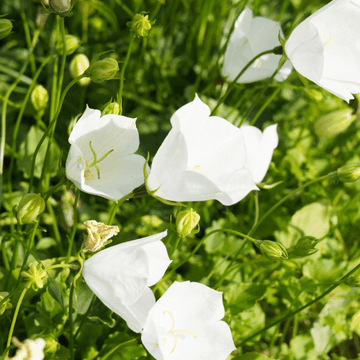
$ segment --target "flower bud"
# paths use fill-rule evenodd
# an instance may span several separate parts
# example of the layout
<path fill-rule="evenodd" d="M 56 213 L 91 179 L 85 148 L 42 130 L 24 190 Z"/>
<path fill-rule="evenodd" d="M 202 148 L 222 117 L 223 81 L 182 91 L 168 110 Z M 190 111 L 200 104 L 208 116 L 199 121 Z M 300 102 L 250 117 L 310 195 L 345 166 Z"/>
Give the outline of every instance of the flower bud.
<path fill-rule="evenodd" d="M 31 94 L 31 102 L 33 106 L 33 107 L 40 117 L 44 114 L 46 107 L 47 109 L 49 99 L 49 95 L 46 89 L 41 85 L 37 85 L 34 89 Z"/>
<path fill-rule="evenodd" d="M 350 287 L 359 287 L 360 283 L 359 279 L 357 277 L 353 276 L 350 276 L 341 281 Z"/>
<path fill-rule="evenodd" d="M 97 61 L 90 65 L 90 66 L 86 71 L 86 75 L 90 77 L 92 81 L 96 83 L 100 83 L 104 81 L 109 80 L 115 77 L 115 76 L 119 70 L 118 62 L 115 59 L 111 58 L 105 58 L 107 59 L 99 60 Z"/>
<path fill-rule="evenodd" d="M 71 75 L 74 79 L 81 75 L 89 68 L 90 64 L 89 60 L 86 55 L 82 54 L 76 54 L 70 63 L 70 71 Z M 85 87 L 89 85 L 91 81 L 92 80 L 88 77 L 84 77 L 79 80 L 79 84 L 83 87 Z"/>
<path fill-rule="evenodd" d="M 94 252 L 101 250 L 109 241 L 108 240 L 112 237 L 118 234 L 119 230 L 119 226 L 111 226 L 100 223 L 94 220 L 84 221 L 84 223 L 87 229 L 88 236 L 85 243 L 85 251 L 89 251 Z"/>
<path fill-rule="evenodd" d="M 288 249 L 288 253 L 291 259 L 292 258 L 300 258 L 308 256 L 314 254 L 318 250 L 314 248 L 318 242 L 318 240 L 314 237 L 310 236 L 307 236 L 300 238 L 295 245 Z"/>
<path fill-rule="evenodd" d="M 58 13 L 63 13 L 68 12 L 71 8 L 71 0 L 50 0 L 50 5 L 53 10 Z"/>
<path fill-rule="evenodd" d="M 39 264 L 35 262 L 30 265 L 28 270 L 21 273 L 22 276 L 25 280 L 27 282 L 26 287 L 28 288 L 32 287 L 36 292 L 39 289 L 43 288 L 44 284 L 44 283 L 43 279 L 47 279 L 47 272 L 42 268 L 40 264 Z"/>
<path fill-rule="evenodd" d="M 183 238 L 191 234 L 196 234 L 199 230 L 199 226 L 198 224 L 200 220 L 200 215 L 191 209 L 189 210 L 182 211 L 177 214 L 176 221 L 176 227 L 179 237 Z"/>
<path fill-rule="evenodd" d="M 10 302 L 10 298 L 7 299 L 7 300 L 2 303 L 2 305 L 0 305 L 0 316 L 8 309 L 12 308 L 12 304 Z M 7 292 L 0 292 L 0 301 L 2 301 L 9 293 Z"/>
<path fill-rule="evenodd" d="M 360 163 L 353 163 L 342 166 L 338 169 L 337 170 L 337 176 L 340 181 L 345 182 L 352 182 L 358 180 L 360 177 Z"/>
<path fill-rule="evenodd" d="M 283 260 L 288 259 L 288 254 L 285 248 L 281 243 L 268 240 L 260 241 L 259 239 L 255 244 L 260 250 L 262 254 L 266 257 L 271 260 Z"/>
<path fill-rule="evenodd" d="M 60 345 L 53 336 L 51 336 L 47 335 L 49 336 L 44 336 L 43 339 L 45 340 L 45 344 L 44 353 L 46 353 L 48 355 L 53 355 L 59 350 L 60 346 Z"/>
<path fill-rule="evenodd" d="M 116 102 L 109 102 L 109 104 L 108 102 L 103 110 L 102 109 L 101 116 L 103 116 L 108 114 L 112 114 L 119 115 L 120 109 L 120 107 L 118 103 Z"/>
<path fill-rule="evenodd" d="M 327 137 L 329 138 L 334 137 L 343 132 L 347 129 L 356 118 L 356 115 L 352 115 L 352 109 L 346 108 L 347 109 L 342 109 L 331 112 L 321 117 L 315 122 L 314 127 L 315 135 Z"/>
<path fill-rule="evenodd" d="M 313 89 L 304 88 L 304 90 L 306 94 L 309 98 L 313 99 L 318 102 L 320 102 L 323 98 L 323 96 L 321 92 L 317 90 Z"/>
<path fill-rule="evenodd" d="M 74 53 L 79 47 L 81 42 L 79 38 L 73 35 L 67 35 L 65 36 L 66 48 L 66 55 L 70 55 Z M 56 45 L 56 48 L 59 54 L 62 55 L 63 55 L 63 45 L 62 41 L 58 41 Z"/>
<path fill-rule="evenodd" d="M 17 218 L 20 224 L 25 224 L 30 223 L 35 220 L 37 216 L 41 214 L 45 209 L 45 202 L 43 198 L 38 194 L 31 193 L 23 196 L 18 206 L 17 214 Z"/>
<path fill-rule="evenodd" d="M 133 21 L 127 23 L 127 26 L 129 26 L 135 35 L 141 37 L 148 37 L 150 33 L 151 27 L 155 22 L 156 21 L 151 21 L 148 19 L 148 15 L 138 14 L 137 13 L 134 17 Z"/>
<path fill-rule="evenodd" d="M 13 26 L 11 21 L 7 19 L 0 19 L 0 39 L 2 39 L 9 35 L 11 33 Z"/>

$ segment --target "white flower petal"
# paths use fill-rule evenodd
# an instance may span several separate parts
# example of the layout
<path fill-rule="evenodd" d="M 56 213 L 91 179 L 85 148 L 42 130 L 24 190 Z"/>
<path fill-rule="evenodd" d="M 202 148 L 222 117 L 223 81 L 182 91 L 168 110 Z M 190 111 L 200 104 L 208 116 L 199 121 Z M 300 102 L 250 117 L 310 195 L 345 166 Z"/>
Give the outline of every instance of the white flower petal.
<path fill-rule="evenodd" d="M 271 162 L 274 149 L 278 146 L 277 124 L 266 127 L 263 133 L 256 127 L 247 125 L 243 125 L 241 128 L 244 132 L 244 136 L 246 148 L 247 164 L 246 166 L 250 171 L 256 184 L 260 183 L 263 179 Z"/>
<path fill-rule="evenodd" d="M 158 360 L 178 360 L 182 359 L 193 360 L 225 360 L 230 353 L 235 349 L 229 326 L 220 320 L 224 315 L 224 308 L 222 302 L 222 294 L 201 284 L 187 282 L 181 283 L 175 282 L 157 302 L 150 311 L 143 330 L 141 339 L 147 350 Z"/>
<path fill-rule="evenodd" d="M 197 96 L 194 101 L 184 106 L 173 115 L 172 120 L 174 126 L 155 155 L 148 181 L 148 186 L 150 190 L 158 189 L 155 195 L 168 200 L 177 201 L 200 201 L 212 199 L 216 199 L 224 204 L 229 205 L 239 201 L 250 191 L 257 188 L 253 182 L 250 172 L 245 169 L 246 153 L 242 131 L 237 128 L 227 121 L 219 117 L 209 117 L 209 110 Z"/>
<path fill-rule="evenodd" d="M 278 37 L 281 30 L 280 25 L 278 22 L 262 17 L 253 17 L 252 10 L 246 7 L 237 20 L 235 24 L 234 30 L 230 37 L 224 57 L 224 61 L 222 71 L 223 76 L 228 78 L 229 81 L 233 81 L 241 71 L 256 55 L 280 45 Z M 236 82 L 241 83 L 248 83 L 260 80 L 269 77 L 274 73 L 278 66 L 281 56 L 273 54 L 267 54 L 257 59 Z M 279 81 L 285 80 L 291 71 L 292 66 L 288 64 L 280 70 L 281 76 L 274 77 Z"/>
<path fill-rule="evenodd" d="M 290 36 L 285 46 L 287 55 L 298 72 L 325 89 L 334 94 L 347 101 L 353 98 L 352 93 L 356 93 L 360 92 L 360 65 L 358 60 L 360 56 L 360 46 L 358 46 L 358 42 L 360 31 L 360 9 L 359 2 L 354 0 L 334 0 L 313 14 L 296 27 Z"/>

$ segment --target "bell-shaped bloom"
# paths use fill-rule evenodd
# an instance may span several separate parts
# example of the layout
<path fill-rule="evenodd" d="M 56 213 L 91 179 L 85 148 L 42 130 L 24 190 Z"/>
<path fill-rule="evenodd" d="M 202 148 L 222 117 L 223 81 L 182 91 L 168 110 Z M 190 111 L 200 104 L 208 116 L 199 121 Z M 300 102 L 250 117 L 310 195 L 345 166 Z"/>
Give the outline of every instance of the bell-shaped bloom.
<path fill-rule="evenodd" d="M 153 294 L 149 287 L 153 285 L 161 279 L 164 273 L 171 262 L 169 258 L 164 244 L 160 240 L 167 235 L 167 231 L 141 239 L 127 242 L 116 245 L 101 251 L 85 261 L 82 274 L 87 284 L 95 294 L 106 306 L 125 320 L 130 329 L 136 332 L 140 332 L 144 325 L 148 312 L 156 302 Z"/>
<path fill-rule="evenodd" d="M 247 159 L 246 166 L 251 172 L 255 183 L 258 184 L 263 180 L 271 162 L 274 149 L 277 147 L 278 143 L 277 125 L 275 124 L 267 127 L 263 132 L 254 126 L 246 125 L 240 126 L 244 133 L 245 144 L 246 148 L 246 155 Z"/>
<path fill-rule="evenodd" d="M 94 194 L 116 201 L 129 193 L 144 182 L 143 171 L 143 167 L 145 160 L 142 156 L 134 154 L 139 145 L 139 138 L 138 131 L 135 124 L 136 119 L 118 115 L 105 115 L 101 117 L 101 111 L 87 108 L 84 113 L 75 125 L 70 135 L 69 140 L 71 145 L 66 164 L 66 175 L 78 188 L 87 193 Z"/>
<path fill-rule="evenodd" d="M 280 25 L 278 22 L 262 17 L 253 17 L 252 10 L 246 7 L 237 20 L 233 32 L 230 37 L 225 53 L 222 71 L 222 75 L 232 82 L 245 66 L 257 55 L 280 45 L 278 37 L 281 30 Z M 270 77 L 278 67 L 282 55 L 266 54 L 257 59 L 236 82 L 239 83 L 249 83 L 261 80 Z M 290 62 L 287 60 L 275 77 L 276 81 L 283 81 L 291 74 L 292 67 Z"/>
<path fill-rule="evenodd" d="M 287 55 L 295 69 L 302 75 L 335 95 L 347 101 L 353 98 L 352 94 L 360 93 L 360 47 L 359 43 L 360 33 L 360 2 L 357 0 L 334 0 L 303 21 L 295 28 L 286 42 L 285 49 Z"/>
<path fill-rule="evenodd" d="M 215 199 L 226 205 L 231 205 L 241 200 L 252 190 L 257 189 L 250 172 L 245 166 L 246 160 L 245 144 L 242 131 L 223 118 L 215 116 L 210 116 L 210 109 L 196 96 L 194 100 L 177 110 L 171 118 L 172 128 L 153 159 L 151 171 L 147 181 L 148 190 L 155 191 L 155 196 L 172 201 L 200 201 Z"/>
<path fill-rule="evenodd" d="M 225 360 L 232 351 L 236 350 L 229 326 L 221 320 L 225 313 L 222 301 L 222 293 L 198 283 L 185 282 L 181 283 L 175 281 L 149 312 L 141 337 L 143 345 L 156 360 L 198 360 L 202 359 L 213 360 Z"/>

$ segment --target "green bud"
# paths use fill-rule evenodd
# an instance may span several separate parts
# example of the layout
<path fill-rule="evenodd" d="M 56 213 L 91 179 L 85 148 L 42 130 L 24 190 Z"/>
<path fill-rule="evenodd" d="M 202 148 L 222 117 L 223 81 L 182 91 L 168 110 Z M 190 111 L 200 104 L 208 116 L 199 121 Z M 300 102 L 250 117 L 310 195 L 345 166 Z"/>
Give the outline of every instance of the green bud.
<path fill-rule="evenodd" d="M 90 64 L 89 60 L 86 55 L 82 54 L 76 54 L 70 63 L 70 71 L 71 75 L 74 79 L 81 75 L 89 68 Z M 79 80 L 79 84 L 83 87 L 85 87 L 89 85 L 91 81 L 90 77 L 85 77 Z"/>
<path fill-rule="evenodd" d="M 338 180 L 342 181 L 343 182 L 352 182 L 358 180 L 360 177 L 360 163 L 352 163 L 343 166 L 338 169 L 337 170 L 337 174 Z"/>
<path fill-rule="evenodd" d="M 0 39 L 2 39 L 9 35 L 11 33 L 13 26 L 11 21 L 7 19 L 0 19 Z"/>
<path fill-rule="evenodd" d="M 35 220 L 37 216 L 41 214 L 45 209 L 45 202 L 43 198 L 38 194 L 31 193 L 23 196 L 18 206 L 17 214 L 17 218 L 20 224 L 25 224 L 30 223 Z"/>
<path fill-rule="evenodd" d="M 4 301 L 0 307 L 0 316 L 8 309 L 12 308 L 12 304 L 10 302 L 10 298 L 9 298 L 5 301 Z M 9 293 L 7 292 L 0 292 L 0 301 L 2 301 Z"/>
<path fill-rule="evenodd" d="M 37 85 L 34 89 L 31 94 L 31 102 L 33 106 L 33 107 L 40 117 L 44 114 L 45 109 L 47 108 L 49 99 L 49 95 L 46 89 L 41 85 Z"/>
<path fill-rule="evenodd" d="M 176 221 L 176 227 L 179 237 L 183 238 L 189 235 L 198 233 L 199 231 L 199 226 L 198 224 L 200 220 L 200 215 L 191 209 L 189 210 L 182 211 L 177 214 Z"/>
<path fill-rule="evenodd" d="M 27 284 L 26 285 L 27 289 L 31 287 L 36 291 L 39 289 L 43 288 L 44 284 L 43 280 L 47 279 L 47 272 L 42 268 L 40 264 L 33 262 L 29 267 L 27 271 L 23 271 L 21 274 L 22 276 L 25 280 Z"/>
<path fill-rule="evenodd" d="M 101 116 L 103 116 L 109 114 L 113 114 L 118 115 L 120 111 L 120 107 L 118 103 L 116 102 L 108 102 L 105 107 L 102 111 Z"/>
<path fill-rule="evenodd" d="M 356 115 L 352 115 L 352 109 L 348 108 L 345 109 L 337 110 L 327 114 L 323 116 L 316 121 L 314 125 L 314 130 L 316 135 L 330 138 L 334 137 L 343 132 L 349 127 L 356 118 Z"/>
<path fill-rule="evenodd" d="M 129 26 L 135 35 L 141 37 L 148 37 L 150 33 L 151 27 L 155 22 L 156 21 L 151 21 L 148 19 L 148 15 L 138 14 L 137 13 L 134 17 L 133 21 L 127 23 L 127 26 Z"/>
<path fill-rule="evenodd" d="M 44 353 L 48 355 L 53 355 L 59 350 L 60 346 L 60 345 L 56 340 L 55 338 L 49 335 L 41 337 L 46 341 L 44 342 L 46 342 L 44 350 Z"/>
<path fill-rule="evenodd" d="M 111 58 L 105 58 L 107 59 L 99 60 L 90 65 L 90 67 L 85 71 L 86 75 L 90 77 L 92 81 L 96 83 L 100 83 L 107 80 L 110 80 L 115 77 L 115 76 L 119 70 L 118 62 L 115 59 Z"/>
<path fill-rule="evenodd" d="M 300 238 L 295 245 L 288 249 L 288 253 L 291 259 L 292 258 L 300 258 L 308 256 L 314 254 L 318 250 L 314 248 L 318 242 L 318 240 L 314 237 L 310 236 L 307 236 Z"/>
<path fill-rule="evenodd" d="M 71 8 L 71 0 L 50 0 L 50 5 L 53 10 L 58 13 L 63 13 L 68 12 Z"/>
<path fill-rule="evenodd" d="M 66 55 L 70 55 L 74 53 L 79 47 L 81 43 L 80 39 L 77 37 L 73 35 L 67 35 L 65 36 L 66 46 Z M 63 55 L 63 45 L 62 41 L 58 41 L 56 45 L 56 48 L 59 54 L 62 55 Z"/>
<path fill-rule="evenodd" d="M 288 254 L 285 248 L 281 243 L 268 240 L 260 241 L 262 240 L 258 240 L 254 243 L 260 250 L 262 254 L 266 257 L 271 260 L 283 260 L 288 259 Z"/>
<path fill-rule="evenodd" d="M 304 91 L 309 98 L 313 99 L 318 102 L 320 102 L 323 98 L 323 96 L 321 92 L 317 90 L 308 88 L 304 88 Z"/>

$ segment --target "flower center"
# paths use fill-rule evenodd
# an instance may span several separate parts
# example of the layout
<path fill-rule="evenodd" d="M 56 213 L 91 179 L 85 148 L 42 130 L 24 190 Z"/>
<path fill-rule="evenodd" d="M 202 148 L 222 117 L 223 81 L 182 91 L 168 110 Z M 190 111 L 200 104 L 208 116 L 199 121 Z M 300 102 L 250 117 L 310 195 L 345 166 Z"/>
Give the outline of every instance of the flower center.
<path fill-rule="evenodd" d="M 84 170 L 84 176 L 85 180 L 89 178 L 91 175 L 91 179 L 94 179 L 94 176 L 90 169 L 91 167 L 95 167 L 95 168 L 97 172 L 97 178 L 100 179 L 100 170 L 98 166 L 96 165 L 98 164 L 106 158 L 110 153 L 114 151 L 114 149 L 110 150 L 103 156 L 99 159 L 97 159 L 97 156 L 93 148 L 92 149 L 91 141 L 89 141 L 89 146 L 94 158 L 93 162 L 89 165 L 87 161 L 86 162 L 86 166 Z"/>
<path fill-rule="evenodd" d="M 163 313 L 164 317 L 167 313 L 170 316 L 172 324 L 171 329 L 167 331 L 165 331 L 165 334 L 170 334 L 172 335 L 174 339 L 174 343 L 171 352 L 170 350 L 170 354 L 174 352 L 177 345 L 177 334 L 181 333 L 182 334 L 187 334 L 192 336 L 196 339 L 197 335 L 187 330 L 182 330 L 174 329 L 175 325 L 175 320 L 173 315 L 170 311 L 166 310 Z M 166 339 L 162 338 L 162 339 L 166 344 Z"/>

